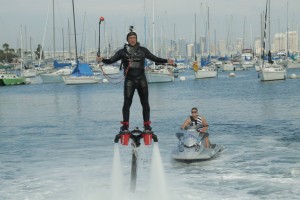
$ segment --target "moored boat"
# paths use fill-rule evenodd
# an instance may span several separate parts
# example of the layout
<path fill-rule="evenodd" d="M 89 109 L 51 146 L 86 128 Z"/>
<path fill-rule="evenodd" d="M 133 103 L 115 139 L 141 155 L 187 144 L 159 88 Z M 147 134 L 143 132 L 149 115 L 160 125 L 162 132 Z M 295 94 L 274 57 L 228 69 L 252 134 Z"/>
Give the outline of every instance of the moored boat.
<path fill-rule="evenodd" d="M 145 72 L 145 73 L 148 83 L 155 83 L 170 82 L 174 81 L 174 76 L 171 70 L 168 69 L 167 66 L 163 65 L 153 65 L 155 66 L 151 66 L 149 70 L 148 68 Z"/>
<path fill-rule="evenodd" d="M 100 78 L 99 76 L 95 76 L 89 65 L 86 63 L 78 63 L 72 72 L 69 76 L 65 76 L 64 75 L 63 80 L 67 85 L 78 84 L 90 84 L 99 83 L 101 79 Z"/>
<path fill-rule="evenodd" d="M 18 85 L 22 84 L 26 84 L 26 82 L 25 78 L 20 77 L 15 74 L 11 73 L 2 72 L 1 74 L 0 72 L 0 86 Z"/>

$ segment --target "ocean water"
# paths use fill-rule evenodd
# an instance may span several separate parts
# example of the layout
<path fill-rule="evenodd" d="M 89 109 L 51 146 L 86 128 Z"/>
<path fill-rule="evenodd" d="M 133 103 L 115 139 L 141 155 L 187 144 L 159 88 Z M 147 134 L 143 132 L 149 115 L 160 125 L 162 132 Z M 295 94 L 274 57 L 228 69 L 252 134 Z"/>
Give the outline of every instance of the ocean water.
<path fill-rule="evenodd" d="M 164 171 L 165 183 L 169 199 L 188 200 L 209 199 L 213 200 L 240 199 L 244 200 L 263 199 L 299 199 L 300 193 L 300 108 L 299 104 L 300 94 L 300 79 L 288 79 L 283 81 L 263 82 L 259 81 L 256 70 L 236 71 L 236 77 L 230 78 L 227 71 L 220 73 L 218 77 L 213 79 L 195 80 L 191 70 L 179 75 L 187 77 L 186 82 L 176 79 L 173 83 L 149 84 L 152 128 L 159 138 L 159 150 Z M 29 85 L 0 87 L 0 200 L 94 200 L 116 198 L 112 193 L 114 149 L 114 136 L 118 133 L 122 117 L 121 112 L 123 101 L 123 85 L 104 84 L 84 85 L 44 84 L 39 83 Z M 190 113 L 190 109 L 197 106 L 199 111 L 208 121 L 211 142 L 224 145 L 225 150 L 215 159 L 199 163 L 185 164 L 174 162 L 169 155 L 178 142 L 175 133 Z M 145 199 L 151 188 L 152 153 L 153 147 L 140 146 L 137 186 L 135 193 L 128 193 L 128 199 Z M 119 146 L 121 167 L 124 191 L 129 191 L 131 146 Z M 136 92 L 131 109 L 130 127 L 142 127 L 142 109 Z M 299 68 L 288 72 L 300 74 Z M 120 195 L 119 200 L 126 198 Z"/>

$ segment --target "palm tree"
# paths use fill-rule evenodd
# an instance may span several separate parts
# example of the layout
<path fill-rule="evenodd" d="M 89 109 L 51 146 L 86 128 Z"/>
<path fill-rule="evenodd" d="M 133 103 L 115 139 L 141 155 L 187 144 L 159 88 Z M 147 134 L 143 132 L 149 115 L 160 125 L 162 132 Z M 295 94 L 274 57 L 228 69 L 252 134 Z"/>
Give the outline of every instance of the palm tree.
<path fill-rule="evenodd" d="M 3 45 L 4 52 L 6 56 L 6 63 L 7 61 L 7 54 L 9 51 L 9 44 L 6 43 L 4 44 Z"/>

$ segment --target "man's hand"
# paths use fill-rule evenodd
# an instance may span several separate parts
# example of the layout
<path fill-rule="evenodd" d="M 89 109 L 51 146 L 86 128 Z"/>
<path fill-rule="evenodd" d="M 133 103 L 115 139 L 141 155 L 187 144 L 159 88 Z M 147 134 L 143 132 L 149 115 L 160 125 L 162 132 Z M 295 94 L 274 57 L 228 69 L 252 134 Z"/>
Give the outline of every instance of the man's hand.
<path fill-rule="evenodd" d="M 96 59 L 97 62 L 102 62 L 103 58 L 104 57 L 101 57 L 97 56 Z"/>
<path fill-rule="evenodd" d="M 174 60 L 172 59 L 168 59 L 168 64 L 173 65 L 174 65 Z"/>

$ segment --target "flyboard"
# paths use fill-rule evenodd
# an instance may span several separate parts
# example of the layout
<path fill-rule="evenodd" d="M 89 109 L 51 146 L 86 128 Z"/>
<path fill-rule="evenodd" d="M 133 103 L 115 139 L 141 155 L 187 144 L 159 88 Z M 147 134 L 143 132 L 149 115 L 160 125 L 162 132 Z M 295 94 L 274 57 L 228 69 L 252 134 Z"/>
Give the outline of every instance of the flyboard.
<path fill-rule="evenodd" d="M 152 139 L 154 142 L 158 142 L 158 139 L 156 135 L 151 131 L 141 131 L 137 126 L 134 130 L 130 131 L 120 131 L 115 137 L 114 142 L 119 144 L 119 140 L 122 145 L 128 145 L 130 140 L 131 141 L 132 151 L 131 171 L 130 190 L 132 192 L 134 192 L 136 188 L 137 170 L 137 150 L 140 146 L 141 142 L 141 140 L 145 143 L 143 144 L 147 146 L 151 145 Z"/>

